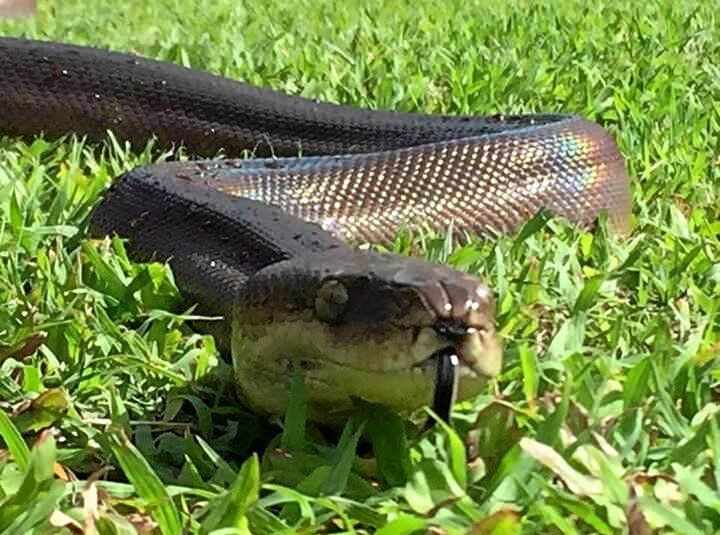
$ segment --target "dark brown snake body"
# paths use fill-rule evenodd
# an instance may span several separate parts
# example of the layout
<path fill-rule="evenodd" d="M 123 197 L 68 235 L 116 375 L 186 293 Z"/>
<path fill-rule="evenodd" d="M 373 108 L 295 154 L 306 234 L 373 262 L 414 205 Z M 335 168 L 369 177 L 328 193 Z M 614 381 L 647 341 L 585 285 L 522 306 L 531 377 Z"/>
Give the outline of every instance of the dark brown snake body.
<path fill-rule="evenodd" d="M 93 214 L 90 231 L 96 237 L 115 233 L 129 240 L 129 249 L 136 260 L 170 260 L 181 291 L 206 312 L 232 317 L 221 337 L 230 338 L 241 390 L 252 406 L 270 413 L 282 412 L 286 384 L 294 372 L 303 371 L 311 392 L 311 416 L 325 421 L 346 413 L 353 395 L 409 411 L 432 401 L 434 377 L 448 377 L 447 355 L 454 354 L 455 379 L 443 379 L 441 412 L 447 412 L 448 387 L 468 398 L 499 370 L 500 352 L 493 326 L 494 311 L 490 292 L 472 277 L 429 262 L 353 249 L 346 242 L 388 243 L 403 226 L 419 225 L 440 232 L 487 234 L 512 231 L 543 208 L 583 225 L 591 224 L 605 210 L 614 229 L 626 230 L 631 206 L 626 166 L 613 139 L 600 126 L 574 115 L 459 117 L 373 111 L 310 101 L 161 62 L 89 48 L 0 37 L 0 133 L 16 136 L 81 134 L 96 142 L 106 138 L 107 131 L 142 148 L 153 136 L 160 147 L 183 145 L 193 156 L 241 156 L 251 153 L 256 158 L 165 163 L 138 168 L 117 179 Z"/>

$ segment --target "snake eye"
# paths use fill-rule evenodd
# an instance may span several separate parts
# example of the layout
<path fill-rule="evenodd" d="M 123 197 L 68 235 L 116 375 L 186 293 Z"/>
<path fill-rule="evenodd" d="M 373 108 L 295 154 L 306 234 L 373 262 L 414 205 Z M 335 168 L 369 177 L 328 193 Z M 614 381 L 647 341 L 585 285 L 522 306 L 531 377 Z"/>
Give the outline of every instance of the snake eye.
<path fill-rule="evenodd" d="M 331 280 L 324 283 L 317 292 L 315 300 L 315 312 L 317 317 L 321 320 L 329 323 L 333 322 L 337 322 L 344 311 L 348 300 L 348 293 L 346 287 L 341 283 L 335 280 Z"/>

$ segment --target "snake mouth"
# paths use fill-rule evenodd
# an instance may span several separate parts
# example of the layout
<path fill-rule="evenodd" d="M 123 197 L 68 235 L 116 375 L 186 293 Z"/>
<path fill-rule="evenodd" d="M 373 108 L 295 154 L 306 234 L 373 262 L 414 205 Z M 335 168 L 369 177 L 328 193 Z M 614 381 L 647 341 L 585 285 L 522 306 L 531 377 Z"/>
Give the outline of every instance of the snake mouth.
<path fill-rule="evenodd" d="M 353 399 L 357 398 L 383 405 L 402 414 L 411 414 L 425 406 L 430 406 L 441 419 L 448 421 L 455 401 L 466 400 L 480 393 L 501 366 L 501 345 L 494 331 L 489 326 L 484 334 L 479 327 L 465 327 L 464 332 L 450 333 L 429 326 L 421 328 L 417 336 L 408 328 L 387 329 L 382 337 L 374 337 L 368 332 L 364 338 L 340 336 L 337 329 L 312 319 L 301 320 L 295 317 L 286 320 L 233 329 L 232 350 L 235 375 L 242 398 L 253 408 L 266 413 L 281 414 L 285 411 L 290 380 L 295 373 L 301 373 L 308 390 L 308 418 L 332 424 L 344 421 L 353 410 Z"/>
<path fill-rule="evenodd" d="M 432 409 L 439 418 L 448 423 L 451 421 L 451 410 L 457 399 L 461 377 L 468 377 L 476 379 L 480 377 L 491 377 L 499 373 L 500 351 L 494 332 L 491 336 L 485 327 L 469 327 L 461 322 L 441 320 L 433 327 L 436 333 L 451 343 L 434 351 L 428 358 L 413 366 L 413 370 L 432 376 L 433 386 L 433 394 Z M 433 418 L 429 418 L 425 428 L 431 427 L 434 423 Z"/>

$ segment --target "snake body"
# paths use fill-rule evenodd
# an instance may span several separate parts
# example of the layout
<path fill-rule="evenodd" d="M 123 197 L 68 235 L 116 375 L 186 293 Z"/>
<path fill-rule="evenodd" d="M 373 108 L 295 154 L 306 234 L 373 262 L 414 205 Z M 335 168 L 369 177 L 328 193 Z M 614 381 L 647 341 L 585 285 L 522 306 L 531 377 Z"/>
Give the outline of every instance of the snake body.
<path fill-rule="evenodd" d="M 474 278 L 443 266 L 413 259 L 360 250 L 351 246 L 362 242 L 389 243 L 403 226 L 419 225 L 441 232 L 489 234 L 512 231 L 544 207 L 582 225 L 592 224 L 605 210 L 614 229 L 626 230 L 631 207 L 628 176 L 618 146 L 603 128 L 581 117 L 555 114 L 510 116 L 438 116 L 363 109 L 318 102 L 256 87 L 176 65 L 98 49 L 0 37 L 0 132 L 14 136 L 82 134 L 94 142 L 106 139 L 108 131 L 141 149 L 153 137 L 159 147 L 183 146 L 195 157 L 225 156 L 237 158 L 155 164 L 132 170 L 116 180 L 94 212 L 90 228 L 91 235 L 117 234 L 128 239 L 131 254 L 138 260 L 169 260 L 182 292 L 208 312 L 231 318 L 217 329 L 221 340 L 231 345 L 241 391 L 253 407 L 272 413 L 283 411 L 287 381 L 298 370 L 305 372 L 311 395 L 311 416 L 324 420 L 345 412 L 353 395 L 407 411 L 431 401 L 437 377 L 451 377 L 434 399 L 447 399 L 448 388 L 467 398 L 499 371 L 500 351 L 493 326 L 493 303 L 490 291 Z M 462 365 L 443 365 L 451 347 Z"/>

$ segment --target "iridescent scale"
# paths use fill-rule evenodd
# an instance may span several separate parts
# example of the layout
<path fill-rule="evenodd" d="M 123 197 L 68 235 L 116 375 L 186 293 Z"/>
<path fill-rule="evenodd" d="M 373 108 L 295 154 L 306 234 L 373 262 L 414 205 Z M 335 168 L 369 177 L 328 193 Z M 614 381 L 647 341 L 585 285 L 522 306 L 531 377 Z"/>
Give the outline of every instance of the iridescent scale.
<path fill-rule="evenodd" d="M 598 207 L 608 209 L 610 222 L 617 231 L 626 230 L 630 204 L 627 174 L 612 137 L 594 123 L 573 118 L 556 123 L 529 127 L 506 133 L 484 135 L 396 150 L 357 155 L 241 161 L 234 160 L 203 167 L 191 176 L 220 191 L 279 206 L 290 214 L 315 223 L 344 240 L 388 243 L 404 224 L 419 225 L 442 233 L 450 228 L 482 234 L 511 231 L 544 207 L 579 224 L 588 224 L 598 217 Z"/>

